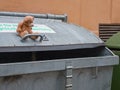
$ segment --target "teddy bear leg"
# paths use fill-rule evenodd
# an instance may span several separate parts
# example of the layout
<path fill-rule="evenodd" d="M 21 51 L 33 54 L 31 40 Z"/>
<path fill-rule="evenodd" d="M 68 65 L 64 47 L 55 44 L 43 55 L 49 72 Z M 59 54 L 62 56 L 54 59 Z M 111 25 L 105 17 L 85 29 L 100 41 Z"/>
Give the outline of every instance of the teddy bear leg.
<path fill-rule="evenodd" d="M 20 37 L 22 37 L 26 35 L 27 34 L 29 33 L 26 31 L 20 33 Z"/>

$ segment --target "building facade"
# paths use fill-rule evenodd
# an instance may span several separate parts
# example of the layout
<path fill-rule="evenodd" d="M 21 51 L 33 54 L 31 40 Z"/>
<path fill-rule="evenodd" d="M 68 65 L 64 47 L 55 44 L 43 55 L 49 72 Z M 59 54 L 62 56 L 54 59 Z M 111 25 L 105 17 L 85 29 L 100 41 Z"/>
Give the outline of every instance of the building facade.
<path fill-rule="evenodd" d="M 84 27 L 96 34 L 98 35 L 99 34 L 98 29 L 100 23 L 120 23 L 120 0 L 0 0 L 0 11 L 5 11 L 18 12 L 43 13 L 61 14 L 62 14 L 66 13 L 68 16 L 68 21 L 69 23 L 73 23 Z"/>

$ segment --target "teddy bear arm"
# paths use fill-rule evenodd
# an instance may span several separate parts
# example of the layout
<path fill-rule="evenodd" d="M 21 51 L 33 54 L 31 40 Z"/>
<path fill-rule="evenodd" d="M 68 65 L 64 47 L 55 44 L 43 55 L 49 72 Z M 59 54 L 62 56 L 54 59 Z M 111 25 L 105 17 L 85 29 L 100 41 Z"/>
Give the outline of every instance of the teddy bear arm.
<path fill-rule="evenodd" d="M 28 30 L 29 35 L 30 34 L 33 34 L 33 31 L 32 30 Z"/>
<path fill-rule="evenodd" d="M 16 28 L 17 33 L 21 33 L 22 31 L 22 23 L 19 23 L 17 29 Z"/>

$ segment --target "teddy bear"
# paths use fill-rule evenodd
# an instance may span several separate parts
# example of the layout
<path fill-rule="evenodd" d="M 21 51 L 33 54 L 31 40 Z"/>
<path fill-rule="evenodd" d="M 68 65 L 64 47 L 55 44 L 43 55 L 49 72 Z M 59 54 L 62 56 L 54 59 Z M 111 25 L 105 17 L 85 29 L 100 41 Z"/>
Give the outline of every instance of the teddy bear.
<path fill-rule="evenodd" d="M 19 23 L 18 24 L 16 31 L 20 37 L 23 37 L 28 34 L 39 34 L 37 32 L 33 32 L 32 29 L 33 25 L 34 27 L 33 20 L 34 22 L 34 17 L 32 16 L 25 16 L 23 20 L 24 21 L 22 21 Z M 31 36 L 30 38 L 34 40 L 38 38 L 38 36 Z"/>

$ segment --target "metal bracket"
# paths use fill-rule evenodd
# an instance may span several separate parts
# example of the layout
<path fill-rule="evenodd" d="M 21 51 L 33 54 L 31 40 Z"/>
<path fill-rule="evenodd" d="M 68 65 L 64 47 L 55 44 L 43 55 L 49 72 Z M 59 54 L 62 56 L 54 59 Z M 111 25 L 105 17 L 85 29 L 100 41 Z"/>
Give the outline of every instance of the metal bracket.
<path fill-rule="evenodd" d="M 94 79 L 98 77 L 98 67 L 95 67 L 95 68 L 92 73 L 92 78 Z"/>
<path fill-rule="evenodd" d="M 66 62 L 66 87 L 65 85 L 66 90 L 72 90 L 72 76 L 73 78 L 72 73 L 72 68 L 73 70 L 72 62 Z"/>
<path fill-rule="evenodd" d="M 58 20 L 62 20 L 63 22 L 67 22 L 67 14 L 61 14 L 63 15 L 55 14 L 46 14 L 32 13 L 27 13 L 13 12 L 0 12 L 0 16 L 9 16 L 20 17 L 24 17 L 28 15 L 33 16 L 36 18 L 50 19 Z"/>

